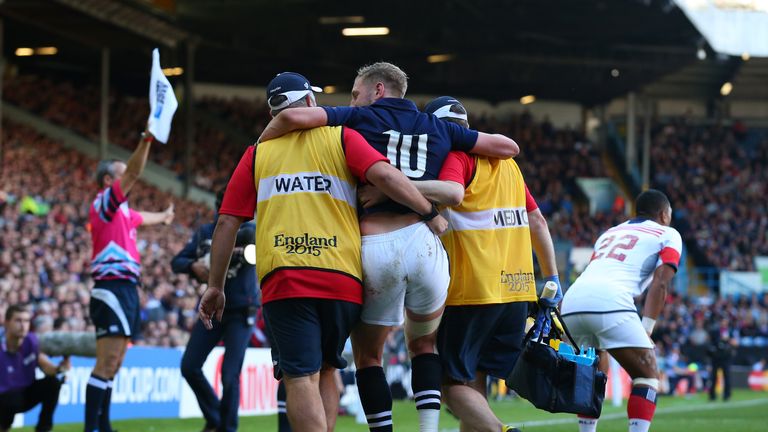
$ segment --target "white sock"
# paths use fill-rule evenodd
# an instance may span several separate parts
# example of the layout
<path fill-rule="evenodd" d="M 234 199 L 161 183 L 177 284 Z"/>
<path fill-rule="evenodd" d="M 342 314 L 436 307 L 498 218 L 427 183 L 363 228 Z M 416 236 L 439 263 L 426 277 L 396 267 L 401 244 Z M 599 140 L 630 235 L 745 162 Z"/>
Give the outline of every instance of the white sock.
<path fill-rule="evenodd" d="M 590 418 L 578 416 L 579 426 L 579 432 L 596 432 L 597 428 L 597 424 L 599 419 L 595 418 Z"/>
<path fill-rule="evenodd" d="M 651 422 L 647 420 L 639 419 L 629 419 L 629 432 L 648 432 L 651 424 Z"/>
<path fill-rule="evenodd" d="M 419 420 L 419 432 L 438 432 L 439 428 L 438 429 L 440 412 L 441 411 L 432 409 L 422 409 L 418 410 Z"/>

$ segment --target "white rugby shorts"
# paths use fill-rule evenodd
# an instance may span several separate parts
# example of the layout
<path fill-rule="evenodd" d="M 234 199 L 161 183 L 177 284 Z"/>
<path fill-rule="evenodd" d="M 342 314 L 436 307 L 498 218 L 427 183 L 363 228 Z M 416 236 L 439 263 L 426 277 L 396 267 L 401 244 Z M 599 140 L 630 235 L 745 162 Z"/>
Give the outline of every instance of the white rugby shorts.
<path fill-rule="evenodd" d="M 361 320 L 368 324 L 387 326 L 401 325 L 404 321 L 404 308 L 421 315 L 433 313 L 444 305 L 450 280 L 448 256 L 439 238 L 433 234 L 425 223 L 420 222 L 392 232 L 362 237 L 362 254 L 364 297 Z"/>
<path fill-rule="evenodd" d="M 638 313 L 631 311 L 617 311 L 619 312 L 596 313 L 574 313 L 563 316 L 565 324 L 578 345 L 586 347 L 593 347 L 603 350 L 618 348 L 646 348 L 653 349 L 654 345 L 642 325 Z"/>

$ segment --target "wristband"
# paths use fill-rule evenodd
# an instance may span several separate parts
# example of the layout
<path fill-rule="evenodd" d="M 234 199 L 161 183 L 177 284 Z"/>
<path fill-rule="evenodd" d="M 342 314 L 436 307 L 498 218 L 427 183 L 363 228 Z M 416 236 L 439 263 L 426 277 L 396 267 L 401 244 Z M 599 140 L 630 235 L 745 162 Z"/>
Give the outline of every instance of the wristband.
<path fill-rule="evenodd" d="M 437 208 L 434 203 L 432 203 L 432 207 L 430 213 L 424 215 L 420 215 L 420 219 L 424 222 L 428 222 L 432 220 L 439 215 L 439 212 Z"/>
<path fill-rule="evenodd" d="M 654 325 L 655 327 L 656 320 L 649 317 L 643 317 L 641 321 L 642 325 L 646 332 L 650 335 L 653 331 Z"/>
<path fill-rule="evenodd" d="M 144 132 L 141 132 L 140 137 L 141 141 L 144 142 L 150 143 L 154 140 L 154 136 L 152 134 L 148 134 L 145 130 Z"/>

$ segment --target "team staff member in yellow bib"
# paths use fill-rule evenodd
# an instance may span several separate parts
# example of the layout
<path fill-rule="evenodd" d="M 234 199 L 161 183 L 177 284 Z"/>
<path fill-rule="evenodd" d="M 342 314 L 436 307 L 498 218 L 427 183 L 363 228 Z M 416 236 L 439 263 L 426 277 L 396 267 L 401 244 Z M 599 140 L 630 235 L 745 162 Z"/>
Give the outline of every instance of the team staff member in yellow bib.
<path fill-rule="evenodd" d="M 452 152 L 444 164 L 437 182 L 428 182 L 419 188 L 428 198 L 453 205 L 443 212 L 449 221 L 449 230 L 441 237 L 450 258 L 451 278 L 444 316 L 438 334 L 437 344 L 443 364 L 444 377 L 443 394 L 450 409 L 461 419 L 461 431 L 482 431 L 495 432 L 516 430 L 502 424 L 489 407 L 486 398 L 486 376 L 506 378 L 513 368 L 522 347 L 528 303 L 537 299 L 532 257 L 532 248 L 536 251 L 544 275 L 550 280 L 558 280 L 553 246 L 546 222 L 526 187 L 520 169 L 512 159 L 502 160 Z M 426 112 L 468 127 L 466 111 L 457 99 L 443 97 L 430 102 L 425 108 Z M 441 196 L 433 194 L 439 190 L 449 191 Z"/>
<path fill-rule="evenodd" d="M 261 283 L 264 313 L 277 353 L 278 366 L 286 384 L 288 417 L 294 432 L 323 432 L 334 429 L 339 397 L 332 377 L 333 369 L 347 366 L 341 354 L 352 327 L 359 319 L 362 300 L 361 240 L 356 211 L 356 184 L 360 181 L 374 184 L 392 199 L 423 215 L 433 214 L 432 203 L 425 199 L 400 171 L 393 167 L 356 132 L 345 127 L 321 127 L 290 133 L 247 150 L 237 167 L 227 188 L 212 241 L 209 286 L 201 300 L 200 317 L 209 329 L 213 316 L 220 320 L 224 305 L 223 282 L 238 228 L 241 223 L 256 216 L 257 273 Z M 273 116 L 287 107 L 315 106 L 313 89 L 302 75 L 288 72 L 277 75 L 267 87 L 267 98 Z M 440 233 L 448 224 L 441 216 L 432 215 L 427 223 L 431 230 Z"/>

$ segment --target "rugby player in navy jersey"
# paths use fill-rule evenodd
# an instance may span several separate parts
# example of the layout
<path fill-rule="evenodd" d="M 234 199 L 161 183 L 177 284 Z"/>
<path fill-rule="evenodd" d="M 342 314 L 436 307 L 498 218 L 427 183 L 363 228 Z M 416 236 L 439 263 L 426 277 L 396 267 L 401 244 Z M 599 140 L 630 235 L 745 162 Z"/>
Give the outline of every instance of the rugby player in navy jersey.
<path fill-rule="evenodd" d="M 420 216 L 390 200 L 382 204 L 361 211 L 362 255 L 365 291 L 361 323 L 352 331 L 352 343 L 357 370 L 356 377 L 362 403 L 371 432 L 392 431 L 392 399 L 382 366 L 383 345 L 392 327 L 403 324 L 405 308 L 405 331 L 412 363 L 412 386 L 419 416 L 420 431 L 437 432 L 441 397 L 441 364 L 435 349 L 436 334 L 443 311 L 449 282 L 448 258 L 440 239 L 423 223 L 438 215 L 436 207 L 429 215 Z M 514 157 L 520 150 L 513 140 L 502 135 L 486 134 L 443 121 L 432 115 L 420 112 L 412 101 L 404 99 L 407 87 L 407 75 L 394 64 L 380 62 L 361 68 L 354 83 L 350 107 L 326 107 L 285 109 L 273 119 L 262 134 L 260 141 L 272 139 L 294 130 L 326 126 L 344 125 L 359 131 L 369 143 L 412 180 L 436 180 L 449 151 L 456 150 L 500 158 Z"/>

